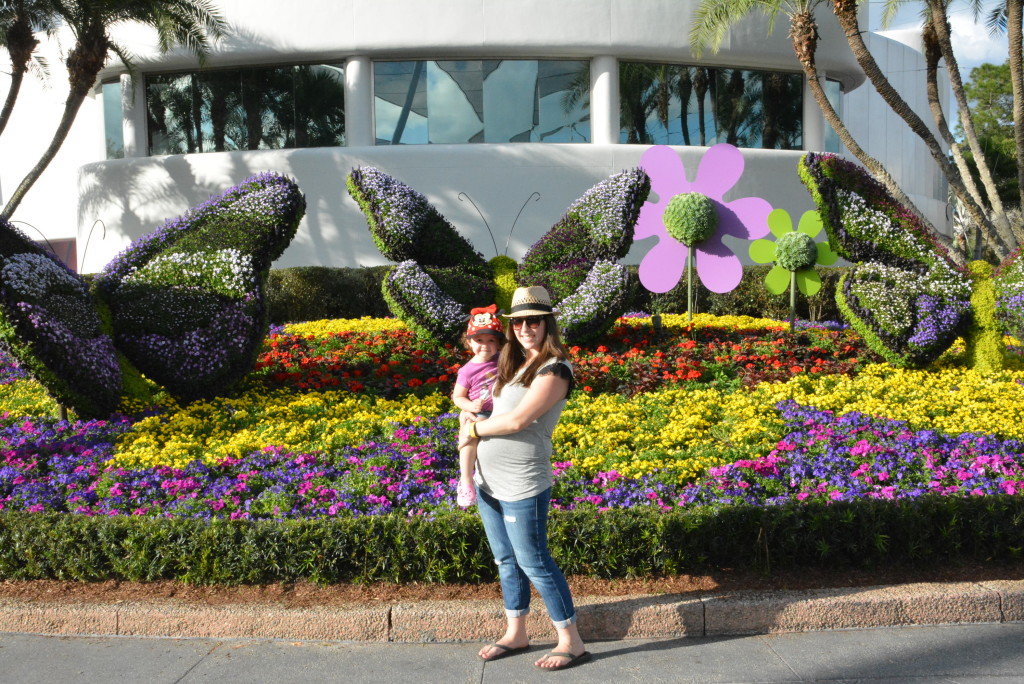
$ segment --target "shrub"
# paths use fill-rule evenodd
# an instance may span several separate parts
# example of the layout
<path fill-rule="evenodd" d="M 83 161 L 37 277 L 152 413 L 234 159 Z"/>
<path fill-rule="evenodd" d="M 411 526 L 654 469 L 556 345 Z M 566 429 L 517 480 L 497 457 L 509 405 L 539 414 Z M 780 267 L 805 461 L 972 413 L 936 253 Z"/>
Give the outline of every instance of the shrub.
<path fill-rule="evenodd" d="M 267 288 L 270 322 L 276 324 L 305 321 L 341 318 L 384 317 L 391 314 L 381 295 L 381 284 L 391 266 L 344 268 L 313 266 L 270 270 Z"/>
<path fill-rule="evenodd" d="M 696 312 L 703 312 L 721 316 L 746 316 L 772 318 L 779 320 L 789 319 L 789 294 L 773 295 L 765 288 L 764 279 L 771 265 L 744 266 L 743 278 L 735 290 L 727 293 L 713 293 L 696 283 L 697 299 Z M 822 284 L 821 288 L 814 296 L 808 297 L 797 291 L 797 316 L 811 321 L 840 320 L 840 316 L 835 300 L 835 289 L 841 276 L 848 271 L 848 267 L 817 268 Z M 681 283 L 668 292 L 656 294 L 639 287 L 626 308 L 631 311 L 644 311 L 654 313 L 684 313 L 687 308 L 685 283 Z"/>
<path fill-rule="evenodd" d="M 285 583 L 304 579 L 323 584 L 343 582 L 494 582 L 497 575 L 478 515 L 454 511 L 432 517 L 378 516 L 308 521 L 244 521 L 82 516 L 15 513 L 0 514 L 0 576 L 20 580 L 37 579 L 150 581 L 172 579 L 195 584 Z M 666 512 L 657 509 L 552 511 L 549 532 L 552 553 L 567 574 L 604 578 L 655 577 L 720 569 L 855 568 L 929 567 L 956 562 L 985 563 L 1019 561 L 1024 541 L 1024 528 L 1014 522 L 1024 516 L 1024 498 L 1012 496 L 930 497 L 896 502 L 871 500 L 762 507 L 746 506 L 704 507 Z"/>
<path fill-rule="evenodd" d="M 494 275 L 489 264 L 421 194 L 376 168 L 355 168 L 347 178 L 348 190 L 365 214 L 375 243 L 386 258 L 401 263 L 390 272 L 382 286 L 385 300 L 393 314 L 422 336 L 441 343 L 456 341 L 463 331 L 470 306 L 494 301 Z"/>

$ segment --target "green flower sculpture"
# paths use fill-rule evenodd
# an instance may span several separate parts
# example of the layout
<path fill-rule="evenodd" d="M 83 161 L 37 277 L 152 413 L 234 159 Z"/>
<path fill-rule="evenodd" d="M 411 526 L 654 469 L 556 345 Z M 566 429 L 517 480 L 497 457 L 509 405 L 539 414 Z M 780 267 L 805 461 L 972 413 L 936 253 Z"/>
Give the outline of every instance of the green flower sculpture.
<path fill-rule="evenodd" d="M 839 257 L 827 242 L 815 243 L 814 238 L 824 229 L 820 214 L 816 211 L 807 211 L 802 215 L 797 230 L 793 229 L 789 213 L 782 209 L 775 209 L 768 215 L 768 223 L 771 233 L 777 238 L 776 243 L 766 239 L 758 239 L 751 244 L 749 251 L 751 259 L 757 263 L 775 263 L 765 278 L 766 288 L 773 294 L 779 295 L 790 289 L 790 330 L 794 330 L 796 315 L 796 289 L 809 298 L 821 289 L 821 278 L 814 269 L 815 265 L 833 265 Z"/>
<path fill-rule="evenodd" d="M 715 232 L 718 226 L 718 217 L 714 204 L 710 198 L 698 192 L 690 192 L 676 195 L 671 199 L 664 213 L 663 220 L 669 235 L 688 247 L 692 247 L 709 239 Z"/>
<path fill-rule="evenodd" d="M 777 242 L 759 238 L 750 245 L 749 254 L 754 262 L 764 264 L 775 263 L 765 278 L 766 288 L 773 294 L 782 294 L 794 284 L 806 296 L 812 296 L 820 290 L 822 280 L 814 269 L 815 265 L 829 266 L 835 263 L 838 257 L 827 242 L 815 243 L 814 238 L 824 229 L 820 214 L 816 211 L 808 211 L 803 214 L 795 231 L 789 213 L 782 209 L 775 209 L 768 216 L 769 227 Z"/>

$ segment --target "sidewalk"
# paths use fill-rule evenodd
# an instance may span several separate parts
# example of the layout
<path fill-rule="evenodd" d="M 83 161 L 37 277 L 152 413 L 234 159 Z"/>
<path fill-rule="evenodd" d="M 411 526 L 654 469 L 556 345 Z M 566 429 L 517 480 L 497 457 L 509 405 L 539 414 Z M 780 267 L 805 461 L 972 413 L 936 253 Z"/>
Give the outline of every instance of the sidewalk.
<path fill-rule="evenodd" d="M 733 636 L 916 625 L 1024 623 L 1024 580 L 975 582 L 910 584 L 886 587 L 767 592 L 727 592 L 699 597 L 680 595 L 650 595 L 626 597 L 583 597 L 578 602 L 581 632 L 586 640 L 660 639 Z M 341 607 L 291 608 L 269 604 L 210 605 L 174 599 L 105 603 L 47 603 L 0 598 L 0 632 L 58 635 L 96 635 L 214 639 L 265 639 L 346 641 L 388 643 L 480 642 L 491 640 L 504 630 L 504 616 L 500 601 L 438 601 Z M 549 635 L 552 630 L 541 605 L 530 615 L 532 635 Z"/>
<path fill-rule="evenodd" d="M 0 634 L 0 680 L 14 684 L 105 684 L 109 682 L 157 684 L 215 682 L 219 684 L 344 682 L 350 684 L 404 681 L 420 684 L 539 682 L 735 682 L 883 682 L 1005 684 L 1024 681 L 1024 624 L 933 626 L 811 632 L 741 637 L 712 637 L 590 642 L 594 660 L 558 674 L 539 671 L 531 664 L 549 645 L 539 643 L 531 652 L 488 664 L 477 659 L 478 644 L 404 644 L 261 640 L 162 639 L 122 637 L 57 637 L 16 634 Z"/>

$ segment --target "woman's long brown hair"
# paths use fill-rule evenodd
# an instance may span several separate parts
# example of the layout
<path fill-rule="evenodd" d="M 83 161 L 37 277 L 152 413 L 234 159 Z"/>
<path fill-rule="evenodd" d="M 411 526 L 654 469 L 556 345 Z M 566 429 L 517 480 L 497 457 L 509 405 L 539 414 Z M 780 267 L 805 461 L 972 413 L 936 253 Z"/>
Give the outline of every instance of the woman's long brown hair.
<path fill-rule="evenodd" d="M 526 368 L 520 377 L 519 384 L 529 387 L 540 369 L 553 358 L 568 360 L 570 353 L 561 339 L 557 323 L 553 315 L 549 314 L 544 316 L 546 332 L 544 341 L 538 355 Z M 506 321 L 506 334 L 507 342 L 501 349 L 498 367 L 498 377 L 495 383 L 494 394 L 498 395 L 504 385 L 509 384 L 526 362 L 526 354 L 512 326 L 513 318 Z"/>

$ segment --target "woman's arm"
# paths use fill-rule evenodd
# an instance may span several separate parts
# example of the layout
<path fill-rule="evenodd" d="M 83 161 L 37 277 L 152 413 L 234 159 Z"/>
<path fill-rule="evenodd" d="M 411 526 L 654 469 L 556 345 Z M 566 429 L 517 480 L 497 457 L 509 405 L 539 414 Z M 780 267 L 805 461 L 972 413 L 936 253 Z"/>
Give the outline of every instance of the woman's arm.
<path fill-rule="evenodd" d="M 512 411 L 473 423 L 475 436 L 484 437 L 513 434 L 527 427 L 550 409 L 559 401 L 566 398 L 569 388 L 569 380 L 552 373 L 547 373 L 536 376 L 520 403 Z M 460 443 L 473 437 L 470 433 L 470 423 L 463 427 Z"/>

